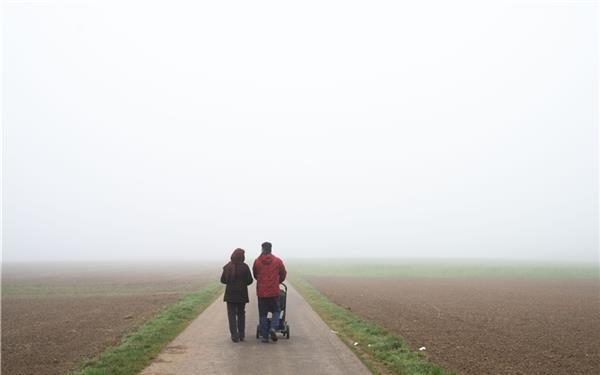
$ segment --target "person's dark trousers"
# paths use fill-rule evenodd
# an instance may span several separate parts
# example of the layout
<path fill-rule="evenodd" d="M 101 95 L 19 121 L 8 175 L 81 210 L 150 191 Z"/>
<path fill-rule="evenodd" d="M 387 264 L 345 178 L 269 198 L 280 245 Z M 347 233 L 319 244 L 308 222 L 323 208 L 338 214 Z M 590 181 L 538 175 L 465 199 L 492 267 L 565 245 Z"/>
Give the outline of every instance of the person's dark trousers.
<path fill-rule="evenodd" d="M 259 313 L 260 333 L 263 338 L 268 338 L 269 328 L 277 329 L 279 325 L 280 316 L 279 297 L 271 297 L 263 298 L 259 297 L 258 300 Z M 268 324 L 267 315 L 269 311 L 272 312 L 272 316 L 271 325 Z"/>
<path fill-rule="evenodd" d="M 244 339 L 245 335 L 245 303 L 235 303 L 227 302 L 227 308 L 229 324 L 229 327 L 232 339 Z"/>

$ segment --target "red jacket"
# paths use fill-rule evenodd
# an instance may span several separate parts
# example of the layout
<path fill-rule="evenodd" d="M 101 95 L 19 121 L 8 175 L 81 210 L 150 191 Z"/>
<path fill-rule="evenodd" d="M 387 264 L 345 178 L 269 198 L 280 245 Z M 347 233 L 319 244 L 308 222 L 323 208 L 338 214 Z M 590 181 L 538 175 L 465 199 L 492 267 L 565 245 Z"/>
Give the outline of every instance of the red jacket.
<path fill-rule="evenodd" d="M 254 277 L 257 281 L 256 287 L 257 291 L 257 296 L 262 298 L 269 297 L 275 297 L 279 296 L 279 284 L 285 280 L 287 272 L 283 263 L 279 258 L 271 254 L 261 254 L 255 261 L 253 265 L 253 273 Z"/>

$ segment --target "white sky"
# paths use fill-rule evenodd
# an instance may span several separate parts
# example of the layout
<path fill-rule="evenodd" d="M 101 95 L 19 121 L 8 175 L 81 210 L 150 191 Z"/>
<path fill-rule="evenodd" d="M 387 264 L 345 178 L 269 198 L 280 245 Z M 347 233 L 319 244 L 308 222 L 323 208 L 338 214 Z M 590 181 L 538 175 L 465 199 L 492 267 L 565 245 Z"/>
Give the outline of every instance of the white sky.
<path fill-rule="evenodd" d="M 472 1 L 297 1 L 13 1 L 3 2 L 3 260 L 132 260 L 226 258 L 235 246 L 257 254 L 261 242 L 270 240 L 280 256 L 458 257 L 598 261 L 598 3 L 591 1 Z"/>

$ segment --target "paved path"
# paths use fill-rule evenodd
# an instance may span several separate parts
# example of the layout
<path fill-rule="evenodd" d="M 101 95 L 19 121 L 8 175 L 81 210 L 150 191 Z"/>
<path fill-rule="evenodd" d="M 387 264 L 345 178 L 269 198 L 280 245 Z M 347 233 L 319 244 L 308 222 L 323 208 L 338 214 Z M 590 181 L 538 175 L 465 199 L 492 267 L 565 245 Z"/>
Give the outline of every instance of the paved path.
<path fill-rule="evenodd" d="M 195 319 L 174 341 L 167 346 L 151 364 L 139 375 L 200 375 L 223 374 L 266 375 L 307 374 L 350 375 L 348 374 L 371 375 L 369 371 L 326 325 L 298 293 L 290 286 L 288 296 L 290 335 L 289 340 L 280 337 L 278 342 L 265 344 L 255 338 L 258 315 L 255 295 L 251 295 L 251 302 L 247 305 L 246 342 L 233 343 L 229 337 L 225 303 L 220 298 Z M 255 292 L 251 287 L 250 294 Z"/>

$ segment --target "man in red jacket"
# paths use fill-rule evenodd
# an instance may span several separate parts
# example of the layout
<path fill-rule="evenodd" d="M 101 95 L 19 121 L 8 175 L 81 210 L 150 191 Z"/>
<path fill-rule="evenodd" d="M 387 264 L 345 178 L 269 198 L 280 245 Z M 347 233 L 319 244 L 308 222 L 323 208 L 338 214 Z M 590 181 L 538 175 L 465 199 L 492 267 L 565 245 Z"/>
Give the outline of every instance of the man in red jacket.
<path fill-rule="evenodd" d="M 257 282 L 256 286 L 258 301 L 260 324 L 260 332 L 262 336 L 262 342 L 268 342 L 268 334 L 271 338 L 274 342 L 278 340 L 275 329 L 279 326 L 280 313 L 279 298 L 280 293 L 279 288 L 279 284 L 285 280 L 287 273 L 284 265 L 281 259 L 271 254 L 272 244 L 268 242 L 262 243 L 262 253 L 255 261 L 253 265 L 253 274 Z M 270 310 L 272 313 L 271 327 L 268 326 L 267 314 Z"/>

